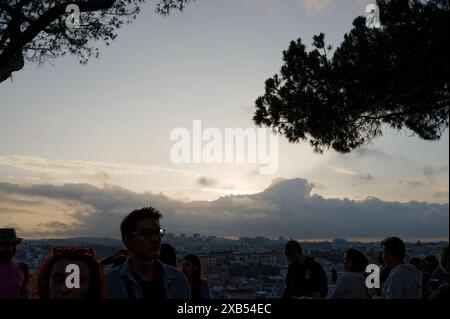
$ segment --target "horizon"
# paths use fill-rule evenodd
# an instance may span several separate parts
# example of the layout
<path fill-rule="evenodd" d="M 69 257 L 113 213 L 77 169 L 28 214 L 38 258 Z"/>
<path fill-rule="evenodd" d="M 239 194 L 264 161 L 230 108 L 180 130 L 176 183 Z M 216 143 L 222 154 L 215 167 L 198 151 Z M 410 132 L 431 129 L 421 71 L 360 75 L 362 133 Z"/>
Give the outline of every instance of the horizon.
<path fill-rule="evenodd" d="M 283 238 L 283 241 L 287 241 L 292 239 L 302 243 L 319 243 L 332 242 L 336 239 L 344 239 L 351 243 L 377 243 L 382 241 L 385 237 L 381 237 L 359 238 L 353 237 L 343 238 L 342 237 L 338 238 Z M 81 237 L 70 237 L 48 238 L 23 238 L 23 241 L 41 241 L 76 240 L 100 239 L 111 240 L 116 240 L 122 242 L 121 237 L 107 237 L 83 236 Z M 443 237 L 430 237 L 426 238 L 402 238 L 406 244 L 415 244 L 419 242 L 423 244 L 436 243 L 449 242 L 449 238 Z M 279 241 L 279 238 L 268 237 L 262 236 L 248 237 L 244 236 L 240 237 L 224 237 L 212 235 L 208 235 L 198 234 L 202 237 L 210 237 L 210 236 L 226 240 L 234 240 L 236 241 L 244 238 L 248 238 L 255 239 L 259 237 L 273 241 Z M 167 233 L 177 236 L 175 237 L 180 237 L 182 233 L 175 234 L 171 233 Z M 188 237 L 192 238 L 195 233 L 193 234 L 184 234 Z M 161 241 L 164 242 L 164 239 Z"/>

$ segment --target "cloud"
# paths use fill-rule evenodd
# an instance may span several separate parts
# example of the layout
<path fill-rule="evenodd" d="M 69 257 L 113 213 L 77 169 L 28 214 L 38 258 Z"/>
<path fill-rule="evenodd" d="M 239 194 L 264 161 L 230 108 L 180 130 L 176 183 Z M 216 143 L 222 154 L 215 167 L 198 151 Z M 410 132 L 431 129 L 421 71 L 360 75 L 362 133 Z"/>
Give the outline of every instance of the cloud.
<path fill-rule="evenodd" d="M 354 157 L 360 158 L 365 157 L 378 158 L 376 159 L 389 160 L 393 158 L 393 157 L 387 153 L 377 148 L 376 148 L 360 147 L 362 148 L 358 148 L 351 153 L 352 154 L 356 156 Z"/>
<path fill-rule="evenodd" d="M 345 160 L 359 159 L 367 161 L 368 159 L 372 160 L 381 161 L 401 163 L 402 165 L 409 160 L 402 155 L 392 154 L 384 151 L 377 147 L 373 146 L 371 147 L 367 146 L 363 146 L 354 150 L 350 153 L 346 154 L 338 154 L 338 156 Z"/>
<path fill-rule="evenodd" d="M 406 203 L 388 202 L 375 198 L 368 198 L 359 201 L 346 199 L 327 199 L 319 195 L 312 195 L 313 184 L 304 179 L 278 179 L 262 192 L 250 195 L 233 195 L 225 196 L 213 201 L 196 201 L 186 203 L 169 198 L 161 194 L 143 193 L 135 193 L 119 187 L 107 187 L 103 189 L 84 184 L 50 185 L 19 185 L 0 182 L 0 194 L 12 196 L 45 198 L 49 201 L 60 201 L 71 204 L 65 210 L 55 211 L 62 217 L 36 222 L 35 228 L 22 226 L 20 216 L 16 214 L 15 223 L 30 236 L 65 236 L 119 237 L 119 225 L 124 216 L 134 209 L 150 205 L 159 208 L 164 216 L 162 222 L 169 231 L 176 233 L 199 233 L 223 236 L 263 236 L 276 237 L 282 235 L 286 237 L 301 238 L 368 237 L 380 237 L 394 235 L 405 237 L 448 237 L 449 204 L 435 204 L 412 201 Z M 21 204 L 17 202 L 15 208 L 20 211 Z M 7 217 L 4 211 L 0 216 Z M 60 221 L 63 225 L 54 222 Z"/>
<path fill-rule="evenodd" d="M 369 182 L 373 181 L 376 179 L 370 174 L 366 174 L 364 175 L 360 175 L 359 178 L 364 181 Z"/>
<path fill-rule="evenodd" d="M 448 165 L 439 167 L 437 166 L 428 165 L 424 167 L 423 167 L 422 171 L 425 176 L 426 177 L 430 179 L 431 179 L 438 175 L 448 175 L 449 171 L 449 167 Z"/>
<path fill-rule="evenodd" d="M 431 192 L 431 198 L 441 201 L 447 199 L 448 203 L 448 198 L 449 186 L 448 179 L 443 180 L 438 178 L 437 177 L 438 172 L 446 171 L 441 169 L 436 170 L 432 169 L 424 169 L 424 173 L 426 176 L 426 178 L 421 180 L 400 180 L 399 183 L 400 187 L 409 188 L 409 191 L 416 190 L 416 192 L 426 190 Z"/>
<path fill-rule="evenodd" d="M 419 181 L 407 180 L 400 180 L 399 183 L 400 186 L 405 187 L 410 187 L 415 188 L 423 186 L 423 183 Z"/>
<path fill-rule="evenodd" d="M 449 196 L 449 192 L 448 191 L 446 192 L 437 192 L 433 195 L 437 198 L 443 198 L 448 200 Z"/>
<path fill-rule="evenodd" d="M 272 12 L 277 8 L 279 0 L 243 0 L 244 3 L 248 5 L 251 4 L 251 5 L 255 5 L 258 7 L 262 8 L 267 11 Z"/>
<path fill-rule="evenodd" d="M 358 173 L 350 169 L 343 167 L 333 167 L 333 170 L 337 173 L 345 175 L 357 176 L 358 174 Z"/>
<path fill-rule="evenodd" d="M 60 221 L 52 221 L 50 222 L 37 224 L 37 226 L 51 230 L 52 229 L 56 229 L 62 232 L 70 230 L 70 229 L 74 226 L 69 224 L 58 222 Z"/>
<path fill-rule="evenodd" d="M 310 14 L 315 14 L 322 11 L 330 5 L 330 1 L 328 0 L 303 0 L 303 6 L 307 13 Z"/>
<path fill-rule="evenodd" d="M 196 181 L 196 184 L 201 187 L 207 187 L 216 186 L 218 183 L 219 182 L 215 179 L 202 176 L 199 176 Z"/>
<path fill-rule="evenodd" d="M 333 166 L 333 171 L 339 174 L 344 175 L 355 177 L 362 181 L 366 182 L 370 182 L 375 180 L 375 178 L 373 175 L 369 174 L 362 174 L 348 168 L 343 167 Z"/>
<path fill-rule="evenodd" d="M 332 4 L 340 6 L 351 4 L 349 5 L 358 5 L 363 9 L 369 4 L 374 3 L 375 0 L 332 0 L 334 1 L 326 0 L 296 0 L 298 4 L 306 13 L 310 15 L 314 15 L 319 13 L 330 7 Z M 284 0 L 242 0 L 243 3 L 248 5 L 251 4 L 270 12 L 274 12 L 279 9 L 281 5 L 288 1 Z M 364 12 L 362 9 L 362 13 Z"/>
<path fill-rule="evenodd" d="M 85 175 L 89 177 L 104 180 L 110 180 L 109 174 L 144 176 L 151 175 L 170 175 L 191 176 L 193 173 L 185 170 L 167 168 L 158 166 L 133 164 L 127 163 L 113 163 L 94 161 L 68 160 L 41 158 L 43 157 L 16 155 L 8 155 L 4 156 L 0 155 L 0 165 L 4 165 L 12 167 L 36 172 L 44 174 L 78 174 Z"/>

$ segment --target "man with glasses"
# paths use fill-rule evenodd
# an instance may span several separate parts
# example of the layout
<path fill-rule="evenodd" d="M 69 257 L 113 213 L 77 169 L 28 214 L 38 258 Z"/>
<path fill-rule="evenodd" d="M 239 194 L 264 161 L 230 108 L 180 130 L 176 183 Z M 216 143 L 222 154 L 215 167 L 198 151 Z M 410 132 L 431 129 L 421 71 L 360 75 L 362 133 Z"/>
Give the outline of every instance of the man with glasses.
<path fill-rule="evenodd" d="M 161 215 L 159 211 L 151 207 L 146 207 L 132 212 L 123 219 L 121 226 L 122 239 L 130 254 L 128 260 L 121 265 L 114 268 L 108 273 L 108 288 L 111 299 L 148 299 L 153 300 L 176 299 L 191 299 L 190 287 L 187 279 L 182 272 L 171 266 L 164 264 L 157 259 L 160 253 L 161 245 L 161 238 L 164 234 L 165 230 L 161 229 L 160 222 Z"/>

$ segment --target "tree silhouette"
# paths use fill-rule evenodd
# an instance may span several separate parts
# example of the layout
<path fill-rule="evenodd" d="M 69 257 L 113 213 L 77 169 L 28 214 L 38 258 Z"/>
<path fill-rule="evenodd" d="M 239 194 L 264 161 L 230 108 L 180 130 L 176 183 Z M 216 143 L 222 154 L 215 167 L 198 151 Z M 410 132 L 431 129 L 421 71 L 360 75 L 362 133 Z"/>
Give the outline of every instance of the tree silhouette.
<path fill-rule="evenodd" d="M 140 11 L 141 6 L 146 0 L 10 0 L 0 0 L 0 83 L 9 78 L 13 72 L 21 70 L 25 66 L 25 61 L 35 63 L 42 63 L 49 59 L 55 58 L 69 53 L 77 56 L 81 63 L 86 63 L 91 56 L 99 57 L 99 51 L 92 43 L 98 40 L 104 40 L 107 45 L 118 36 L 116 32 L 124 23 L 131 23 Z M 167 15 L 173 10 L 182 10 L 187 3 L 195 0 L 159 0 L 156 5 L 157 14 Z M 78 28 L 67 28 L 66 21 L 68 14 L 65 9 L 71 4 L 77 5 L 80 11 L 81 23 Z"/>
<path fill-rule="evenodd" d="M 324 33 L 314 36 L 313 49 L 308 51 L 300 39 L 291 42 L 289 49 L 283 52 L 284 64 L 279 73 L 265 82 L 265 94 L 256 100 L 256 110 L 253 119 L 256 124 L 274 128 L 291 142 L 309 141 L 316 153 L 331 148 L 342 153 L 346 153 L 381 136 L 383 125 L 397 129 L 407 128 L 425 140 L 438 140 L 449 125 L 449 17 L 448 0 L 378 0 L 377 4 L 380 10 L 382 28 L 366 28 L 365 17 L 359 17 L 354 20 L 352 29 L 338 48 L 331 55 L 332 47 L 326 45 Z"/>

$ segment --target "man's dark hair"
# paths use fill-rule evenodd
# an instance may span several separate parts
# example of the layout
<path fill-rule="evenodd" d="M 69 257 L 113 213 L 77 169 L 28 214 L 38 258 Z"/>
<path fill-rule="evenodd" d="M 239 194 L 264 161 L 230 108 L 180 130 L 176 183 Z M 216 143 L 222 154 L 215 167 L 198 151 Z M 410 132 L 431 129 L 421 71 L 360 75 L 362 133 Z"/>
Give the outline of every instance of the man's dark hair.
<path fill-rule="evenodd" d="M 426 269 L 430 274 L 436 269 L 439 267 L 439 261 L 437 257 L 433 255 L 429 255 L 425 257 L 424 256 L 425 265 Z"/>
<path fill-rule="evenodd" d="M 156 209 L 152 207 L 144 207 L 144 208 L 133 211 L 124 218 L 122 222 L 120 227 L 122 236 L 123 237 L 132 233 L 136 231 L 136 225 L 139 221 L 147 219 L 155 220 L 159 220 L 162 216 L 160 212 Z"/>
<path fill-rule="evenodd" d="M 404 243 L 400 238 L 396 237 L 390 237 L 385 239 L 381 242 L 381 243 L 389 254 L 398 258 L 403 261 L 405 257 L 406 248 Z"/>
<path fill-rule="evenodd" d="M 300 243 L 294 240 L 290 240 L 292 241 L 287 242 L 285 246 L 285 250 L 294 250 L 298 252 L 299 254 L 303 256 L 303 253 L 302 248 Z"/>
<path fill-rule="evenodd" d="M 355 249 L 349 249 L 346 251 L 346 255 L 345 257 L 347 261 L 351 261 L 352 263 L 352 267 L 351 272 L 365 272 L 366 268 L 369 263 L 369 261 L 367 257 L 360 251 Z"/>

